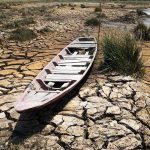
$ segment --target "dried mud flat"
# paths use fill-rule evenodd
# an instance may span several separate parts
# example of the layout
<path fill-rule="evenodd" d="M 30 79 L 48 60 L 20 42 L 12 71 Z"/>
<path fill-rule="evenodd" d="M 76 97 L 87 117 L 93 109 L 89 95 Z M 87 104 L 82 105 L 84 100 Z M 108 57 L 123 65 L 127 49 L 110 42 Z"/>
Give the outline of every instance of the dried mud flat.
<path fill-rule="evenodd" d="M 97 69 L 102 58 L 101 50 L 98 51 L 97 57 L 91 72 L 87 80 L 80 84 L 81 88 L 74 89 L 71 95 L 62 99 L 60 103 L 55 105 L 46 107 L 41 110 L 23 113 L 21 115 L 16 112 L 13 107 L 16 99 L 24 90 L 41 69 L 66 45 L 72 40 L 79 36 L 90 35 L 97 36 L 97 28 L 84 26 L 84 22 L 89 16 L 93 16 L 94 8 L 89 8 L 71 7 L 67 6 L 63 7 L 53 6 L 49 3 L 36 5 L 32 4 L 16 5 L 6 9 L 1 9 L 10 17 L 1 19 L 0 36 L 1 41 L 0 58 L 0 64 L 1 68 L 0 73 L 0 143 L 0 149 L 59 149 L 57 150 L 68 149 L 106 149 L 110 150 L 125 149 L 150 149 L 150 95 L 148 94 L 150 81 L 149 74 L 150 60 L 149 62 L 150 52 L 149 43 L 144 43 L 143 50 L 143 54 L 147 71 L 147 75 L 144 79 L 144 83 L 136 80 L 130 77 L 125 77 L 114 74 L 104 75 L 98 74 Z M 24 17 L 33 17 L 36 23 L 25 26 L 33 30 L 38 36 L 36 39 L 26 42 L 17 42 L 8 40 L 9 33 L 15 29 L 7 29 L 2 27 L 10 22 L 24 18 Z M 118 19 L 117 18 L 124 15 L 130 11 L 127 9 L 103 9 L 108 19 L 105 22 Z M 109 30 L 113 27 L 103 26 L 101 31 Z M 39 32 L 46 27 L 51 30 L 48 32 Z M 128 25 L 135 26 L 132 24 L 122 24 L 121 29 Z"/>

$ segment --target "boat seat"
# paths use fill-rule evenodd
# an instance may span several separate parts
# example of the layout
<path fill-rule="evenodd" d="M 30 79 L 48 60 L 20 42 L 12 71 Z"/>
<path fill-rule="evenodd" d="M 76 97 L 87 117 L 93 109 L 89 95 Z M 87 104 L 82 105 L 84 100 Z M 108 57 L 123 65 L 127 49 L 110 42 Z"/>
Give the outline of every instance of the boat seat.
<path fill-rule="evenodd" d="M 59 74 L 78 74 L 82 71 L 80 70 L 69 70 L 65 69 L 67 70 L 61 70 L 55 69 L 50 71 L 52 72 L 50 73 Z"/>
<path fill-rule="evenodd" d="M 43 81 L 48 82 L 71 82 L 73 80 L 69 79 L 57 79 L 47 78 Z"/>
<path fill-rule="evenodd" d="M 58 70 L 64 70 L 62 71 L 67 70 L 86 70 L 87 67 L 81 67 L 67 66 L 57 66 L 53 69 Z"/>
<path fill-rule="evenodd" d="M 87 64 L 87 62 L 78 62 L 74 63 L 60 63 L 59 66 L 86 66 Z"/>
<path fill-rule="evenodd" d="M 85 58 L 84 59 L 76 60 L 62 60 L 58 62 L 58 64 L 63 63 L 73 63 L 86 62 L 90 62 L 91 60 L 92 59 Z"/>
<path fill-rule="evenodd" d="M 76 74 L 78 75 L 70 75 L 66 74 L 68 75 L 64 74 L 63 75 L 61 74 L 48 74 L 46 77 L 46 81 L 47 79 L 56 80 L 63 80 L 61 81 L 66 80 L 77 80 L 81 79 L 82 75 Z"/>
<path fill-rule="evenodd" d="M 75 44 L 77 43 L 73 43 L 69 45 L 68 48 L 91 48 L 96 46 L 97 45 L 92 43 L 91 45 L 91 43 L 89 44 L 85 43 L 87 44 L 84 43 L 84 44 L 79 43 Z"/>

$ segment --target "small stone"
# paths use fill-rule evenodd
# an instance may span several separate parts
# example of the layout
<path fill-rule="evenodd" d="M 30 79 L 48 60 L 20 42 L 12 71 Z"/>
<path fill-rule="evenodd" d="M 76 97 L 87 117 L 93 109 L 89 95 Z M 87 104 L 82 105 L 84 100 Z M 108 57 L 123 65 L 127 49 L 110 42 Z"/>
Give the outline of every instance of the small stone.
<path fill-rule="evenodd" d="M 26 60 L 20 59 L 22 60 L 19 60 L 15 61 L 17 60 L 13 61 L 7 62 L 8 65 L 21 65 L 26 64 L 30 62 L 30 60 Z"/>
<path fill-rule="evenodd" d="M 125 124 L 126 124 L 126 125 L 131 127 L 132 128 L 137 131 L 138 130 L 142 127 L 141 126 L 140 122 L 132 119 L 123 119 L 119 122 Z"/>
<path fill-rule="evenodd" d="M 106 96 L 108 97 L 111 91 L 111 88 L 106 86 L 102 86 L 102 89 Z"/>
<path fill-rule="evenodd" d="M 0 119 L 2 119 L 6 117 L 5 113 L 3 112 L 1 113 L 0 114 Z"/>
<path fill-rule="evenodd" d="M 120 108 L 117 106 L 111 106 L 107 108 L 106 113 L 107 114 L 119 115 L 121 112 Z"/>
<path fill-rule="evenodd" d="M 0 75 L 7 76 L 5 75 L 10 75 L 18 71 L 12 69 L 8 69 L 6 70 L 2 70 L 0 71 Z"/>
<path fill-rule="evenodd" d="M 62 135 L 61 137 L 61 141 L 67 143 L 72 143 L 74 140 L 74 136 Z"/>
<path fill-rule="evenodd" d="M 146 144 L 147 148 L 150 144 L 150 136 L 146 135 L 144 135 L 145 146 Z"/>
<path fill-rule="evenodd" d="M 55 127 L 51 125 L 46 125 L 42 131 L 42 134 L 47 135 L 51 134 L 52 131 L 54 131 Z"/>
<path fill-rule="evenodd" d="M 30 70 L 40 70 L 44 67 L 44 63 L 46 62 L 39 62 L 41 61 L 32 63 L 26 67 Z"/>
<path fill-rule="evenodd" d="M 63 116 L 61 115 L 57 115 L 55 116 L 54 116 L 51 122 L 56 123 L 54 124 L 58 125 L 63 123 Z"/>
<path fill-rule="evenodd" d="M 6 79 L 4 80 L 0 80 L 0 86 L 1 86 L 7 87 L 12 83 L 10 82 Z"/>
<path fill-rule="evenodd" d="M 119 150 L 117 149 L 122 149 L 126 150 L 133 149 L 137 148 L 140 144 L 141 146 L 141 141 L 136 138 L 134 134 L 130 134 L 125 137 L 119 139 L 113 142 L 109 142 L 107 148 L 108 149 L 112 149 L 113 150 L 114 149 Z"/>
<path fill-rule="evenodd" d="M 55 145 L 56 144 L 57 146 L 57 140 L 58 142 L 59 138 L 55 136 L 47 135 L 49 136 L 45 136 L 45 137 L 47 140 L 47 145 L 46 143 L 47 148 L 49 145 L 50 147 Z"/>
<path fill-rule="evenodd" d="M 83 136 L 84 131 L 83 127 L 77 126 L 72 126 L 68 128 L 67 131 L 68 134 L 74 136 Z"/>
<path fill-rule="evenodd" d="M 69 127 L 69 126 L 73 126 L 78 125 L 79 126 L 84 125 L 84 121 L 75 117 L 67 116 L 63 116 L 63 121 L 64 121 L 62 125 L 64 125 L 64 124 Z"/>
<path fill-rule="evenodd" d="M 29 76 L 37 76 L 35 75 L 37 74 L 32 71 L 23 71 L 22 74 Z"/>
<path fill-rule="evenodd" d="M 86 97 L 95 96 L 96 94 L 96 92 L 97 88 L 95 87 L 96 88 L 87 87 L 81 90 L 80 91 L 79 93 L 80 97 L 85 98 Z"/>
<path fill-rule="evenodd" d="M 148 125 L 150 124 L 150 116 L 148 110 L 150 108 L 145 109 L 147 108 L 144 108 L 142 109 L 136 114 L 138 118 L 142 120 L 142 121 Z"/>
<path fill-rule="evenodd" d="M 11 122 L 12 124 L 12 121 L 8 120 L 5 118 L 1 119 L 0 120 L 0 130 L 7 129 L 9 129 L 10 125 Z"/>
<path fill-rule="evenodd" d="M 113 90 L 110 95 L 110 99 L 113 100 L 117 100 L 118 98 L 118 91 L 117 91 L 113 89 Z"/>
<path fill-rule="evenodd" d="M 77 97 L 75 97 L 71 100 L 63 107 L 63 111 L 75 111 L 83 108 L 84 107 L 80 106 L 81 100 L 80 98 L 76 96 Z"/>

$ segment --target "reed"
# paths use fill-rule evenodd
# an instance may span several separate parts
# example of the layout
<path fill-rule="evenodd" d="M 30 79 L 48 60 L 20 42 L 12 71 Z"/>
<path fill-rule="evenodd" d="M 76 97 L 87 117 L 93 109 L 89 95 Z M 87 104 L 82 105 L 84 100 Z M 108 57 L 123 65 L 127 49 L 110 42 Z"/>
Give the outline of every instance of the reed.
<path fill-rule="evenodd" d="M 112 71 L 117 72 L 123 75 L 129 75 L 139 78 L 143 77 L 145 72 L 143 63 L 141 57 L 141 49 L 133 36 L 134 35 L 132 35 L 128 33 L 121 33 L 111 32 L 113 33 L 109 33 L 105 34 L 102 40 L 102 48 L 104 57 L 104 61 L 102 65 L 101 63 L 100 70 L 107 70 L 105 71 L 110 72 Z"/>

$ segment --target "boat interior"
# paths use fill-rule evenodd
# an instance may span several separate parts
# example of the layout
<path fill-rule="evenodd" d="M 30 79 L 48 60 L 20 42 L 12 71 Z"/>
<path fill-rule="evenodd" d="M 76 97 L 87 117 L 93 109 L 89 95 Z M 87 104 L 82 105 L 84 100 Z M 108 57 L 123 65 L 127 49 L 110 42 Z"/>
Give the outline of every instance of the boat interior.
<path fill-rule="evenodd" d="M 78 41 L 73 42 L 75 43 L 72 43 L 69 45 L 52 60 L 52 63 L 49 63 L 44 69 L 41 73 L 42 74 L 38 75 L 34 82 L 36 82 L 36 84 L 34 83 L 29 86 L 29 90 L 32 91 L 45 91 L 54 92 L 52 91 L 58 92 L 62 91 L 71 85 L 78 80 L 80 80 L 90 64 L 94 56 L 95 49 L 96 47 L 94 41 L 95 43 L 95 39 L 93 38 L 79 38 Z"/>

